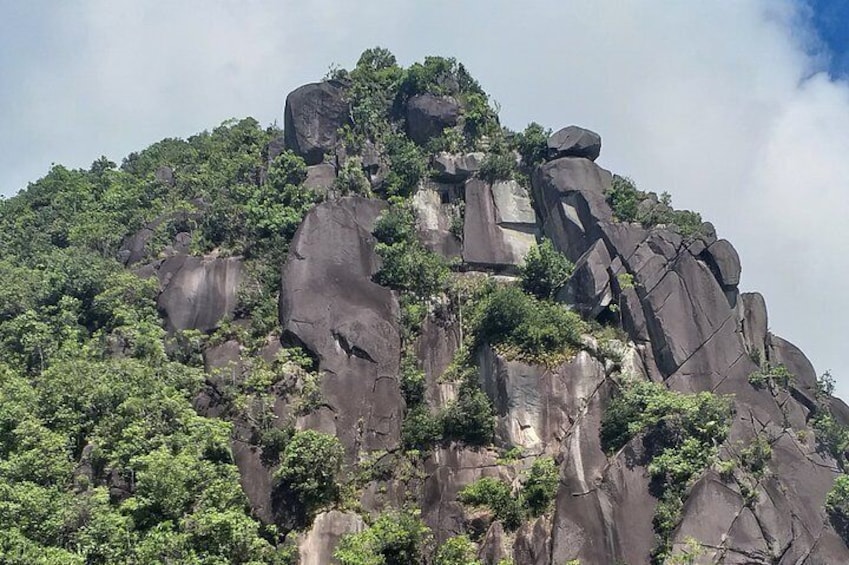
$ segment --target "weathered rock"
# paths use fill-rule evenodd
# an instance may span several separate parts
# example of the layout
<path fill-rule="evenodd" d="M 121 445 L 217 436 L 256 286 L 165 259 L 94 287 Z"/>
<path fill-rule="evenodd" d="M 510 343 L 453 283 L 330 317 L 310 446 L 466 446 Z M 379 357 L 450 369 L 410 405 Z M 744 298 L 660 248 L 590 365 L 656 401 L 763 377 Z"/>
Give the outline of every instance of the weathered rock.
<path fill-rule="evenodd" d="M 400 425 L 404 404 L 397 381 L 400 353 L 397 300 L 391 291 L 372 282 L 371 278 L 377 270 L 379 260 L 373 249 L 374 241 L 371 234 L 375 220 L 385 206 L 384 202 L 356 197 L 348 197 L 320 204 L 307 215 L 290 245 L 289 257 L 283 269 L 280 299 L 280 321 L 284 332 L 282 340 L 302 346 L 314 356 L 323 375 L 321 384 L 323 407 L 301 421 L 300 425 L 335 434 L 342 442 L 350 458 L 359 450 L 395 449 L 398 445 Z"/>
<path fill-rule="evenodd" d="M 154 177 L 156 181 L 162 184 L 172 187 L 176 186 L 176 180 L 175 176 L 174 171 L 171 167 L 164 165 L 157 168 L 154 173 Z"/>
<path fill-rule="evenodd" d="M 336 169 L 334 165 L 327 163 L 316 164 L 307 168 L 307 177 L 303 184 L 304 187 L 313 189 L 320 194 L 325 194 L 333 186 L 336 179 Z"/>
<path fill-rule="evenodd" d="M 232 316 L 237 304 L 237 293 L 242 275 L 242 261 L 240 257 L 222 258 L 207 258 L 192 256 L 178 255 L 162 261 L 155 270 L 160 283 L 161 292 L 157 300 L 157 305 L 163 313 L 168 331 L 192 329 L 209 331 L 217 327 L 223 319 Z"/>
<path fill-rule="evenodd" d="M 529 198 L 518 185 L 503 185 L 499 190 L 500 207 L 496 207 L 495 199 L 492 187 L 481 180 L 473 179 L 466 183 L 466 202 L 464 224 L 463 251 L 463 261 L 472 265 L 495 270 L 514 271 L 523 260 L 527 252 L 536 242 L 536 225 L 532 222 L 524 223 L 520 222 L 531 218 L 527 211 L 530 206 Z M 499 222 L 499 218 L 521 220 L 516 222 Z"/>
<path fill-rule="evenodd" d="M 516 534 L 513 559 L 515 563 L 531 565 L 550 565 L 551 525 L 545 517 L 541 517 L 530 523 L 527 523 L 520 527 Z"/>
<path fill-rule="evenodd" d="M 267 164 L 271 164 L 275 158 L 285 151 L 286 147 L 285 136 L 281 135 L 268 143 L 264 150 Z"/>
<path fill-rule="evenodd" d="M 517 361 L 508 361 L 498 356 L 489 348 L 482 348 L 478 356 L 482 389 L 492 398 L 497 418 L 496 433 L 499 444 L 522 447 L 531 452 L 542 452 L 548 445 L 553 449 L 559 447 L 571 423 L 577 419 L 585 405 L 595 393 L 605 377 L 604 368 L 585 352 L 578 353 L 575 358 L 552 369 L 530 365 Z"/>
<path fill-rule="evenodd" d="M 483 563 L 483 565 L 497 565 L 501 562 L 509 557 L 510 553 L 507 548 L 507 543 L 505 533 L 502 524 L 498 521 L 494 521 L 487 531 L 478 553 L 478 557 Z"/>
<path fill-rule="evenodd" d="M 742 309 L 741 328 L 746 349 L 753 358 L 759 363 L 767 360 L 766 348 L 768 328 L 768 315 L 765 301 L 761 293 L 742 293 L 741 298 Z"/>
<path fill-rule="evenodd" d="M 495 455 L 489 451 L 468 449 L 458 446 L 437 449 L 425 460 L 424 469 L 426 476 L 422 491 L 422 519 L 432 529 L 437 542 L 441 542 L 450 537 L 464 533 L 467 522 L 466 510 L 457 500 L 458 493 L 465 486 L 483 477 L 492 477 L 511 482 L 513 478 L 507 470 L 495 464 Z"/>
<path fill-rule="evenodd" d="M 443 196 L 447 193 L 440 186 L 432 183 L 425 183 L 419 187 L 412 199 L 412 204 L 416 211 L 418 223 L 418 233 L 425 247 L 447 258 L 459 257 L 462 250 L 462 243 L 458 237 L 460 223 L 461 221 L 459 208 L 454 204 L 443 202 Z"/>
<path fill-rule="evenodd" d="M 181 210 L 162 214 L 147 224 L 134 234 L 123 240 L 117 259 L 127 266 L 140 262 L 147 258 L 150 252 L 149 245 L 153 239 L 157 229 L 164 224 L 170 223 L 176 226 L 187 225 L 200 219 L 203 213 L 202 208 L 199 208 L 195 211 Z"/>
<path fill-rule="evenodd" d="M 612 180 L 611 174 L 587 159 L 566 157 L 549 162 L 535 169 L 532 181 L 534 193 L 534 201 L 541 218 L 543 231 L 553 242 L 558 249 L 565 253 L 570 260 L 577 261 L 600 236 L 597 226 L 598 222 L 612 220 L 612 213 L 606 203 L 604 194 L 610 187 Z"/>
<path fill-rule="evenodd" d="M 349 122 L 349 107 L 345 97 L 345 88 L 339 83 L 332 80 L 302 86 L 287 95 L 284 112 L 284 135 L 286 148 L 301 156 L 309 166 L 321 163 L 325 154 L 335 147 L 337 140 L 337 130 Z"/>
<path fill-rule="evenodd" d="M 710 245 L 703 255 L 707 258 L 712 269 L 715 273 L 718 281 L 724 288 L 735 287 L 739 284 L 741 269 L 739 257 L 733 246 L 726 239 L 721 239 Z"/>
<path fill-rule="evenodd" d="M 527 190 L 513 180 L 499 180 L 492 183 L 491 190 L 495 211 L 495 220 L 498 225 L 505 227 L 515 225 L 517 229 L 527 229 L 527 226 L 533 226 L 536 222 L 536 217 Z"/>
<path fill-rule="evenodd" d="M 793 388 L 805 397 L 803 401 L 813 409 L 815 405 L 815 399 L 817 392 L 817 375 L 813 366 L 806 356 L 798 347 L 786 340 L 771 333 L 767 334 L 767 358 L 772 366 L 784 365 L 794 377 Z"/>
<path fill-rule="evenodd" d="M 415 142 L 420 145 L 426 144 L 430 139 L 441 136 L 445 128 L 456 126 L 460 113 L 460 105 L 454 98 L 447 96 L 439 96 L 429 93 L 425 93 L 411 97 L 407 104 L 407 134 Z"/>
<path fill-rule="evenodd" d="M 613 298 L 610 281 L 611 277 L 609 271 L 611 264 L 611 259 L 606 247 L 601 240 L 597 240 L 593 245 L 576 263 L 572 274 L 567 283 L 558 294 L 557 299 L 573 306 L 583 315 L 588 318 L 594 319 L 611 303 Z"/>
<path fill-rule="evenodd" d="M 548 142 L 548 153 L 550 159 L 555 159 L 563 157 L 581 157 L 594 160 L 599 156 L 601 148 L 601 137 L 593 131 L 576 126 L 569 126 L 559 130 L 549 137 Z"/>
<path fill-rule="evenodd" d="M 317 515 L 309 531 L 302 535 L 298 541 L 299 559 L 299 565 L 322 565 L 339 564 L 337 560 L 333 558 L 333 553 L 341 538 L 346 534 L 359 533 L 366 527 L 361 517 L 354 513 L 345 513 L 334 510 Z"/>
<path fill-rule="evenodd" d="M 485 153 L 479 152 L 458 155 L 445 152 L 441 152 L 434 156 L 432 163 L 433 167 L 436 172 L 436 179 L 443 182 L 454 183 L 462 183 L 468 179 L 479 170 L 485 157 Z"/>

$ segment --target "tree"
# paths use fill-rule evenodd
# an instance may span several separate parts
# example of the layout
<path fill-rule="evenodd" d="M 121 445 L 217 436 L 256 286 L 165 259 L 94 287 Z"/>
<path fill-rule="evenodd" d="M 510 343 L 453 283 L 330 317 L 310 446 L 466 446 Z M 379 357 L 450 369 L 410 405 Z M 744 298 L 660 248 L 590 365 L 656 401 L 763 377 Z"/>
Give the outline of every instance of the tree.
<path fill-rule="evenodd" d="M 279 470 L 275 473 L 275 480 L 293 494 L 299 503 L 310 513 L 319 507 L 333 501 L 338 497 L 339 491 L 337 476 L 342 463 L 343 451 L 340 441 L 334 436 L 312 430 L 296 432 L 282 453 Z"/>

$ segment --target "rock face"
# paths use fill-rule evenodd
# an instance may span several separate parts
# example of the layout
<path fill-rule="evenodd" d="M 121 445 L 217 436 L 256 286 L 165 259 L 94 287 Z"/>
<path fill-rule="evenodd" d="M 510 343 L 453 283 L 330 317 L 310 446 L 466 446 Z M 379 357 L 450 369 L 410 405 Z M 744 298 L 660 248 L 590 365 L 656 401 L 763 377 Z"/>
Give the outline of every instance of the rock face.
<path fill-rule="evenodd" d="M 596 133 L 572 125 L 550 136 L 546 161 L 530 170 L 530 188 L 513 181 L 487 182 L 476 176 L 485 154 L 433 155 L 434 177 L 420 183 L 410 201 L 417 214 L 417 232 L 425 247 L 455 261 L 458 278 L 517 274 L 528 250 L 544 236 L 576 266 L 556 299 L 592 321 L 618 326 L 615 340 L 585 335 L 583 347 L 565 360 L 543 365 L 517 360 L 484 344 L 471 352 L 451 294 L 422 301 L 428 311 L 415 339 L 402 345 L 400 295 L 372 281 L 380 265 L 371 231 L 387 204 L 380 200 L 330 195 L 306 216 L 290 245 L 281 278 L 279 310 L 280 344 L 301 346 L 313 359 L 320 377 L 320 401 L 313 411 L 295 416 L 281 391 L 273 407 L 277 419 L 338 436 L 345 448 L 347 477 L 358 477 L 356 501 L 363 517 L 410 505 L 418 508 L 436 543 L 469 533 L 484 564 L 510 559 L 517 565 L 652 563 L 657 540 L 652 518 L 662 495 L 648 468 L 653 445 L 639 434 L 615 453 L 604 451 L 599 432 L 606 410 L 622 385 L 622 375 L 653 381 L 678 392 L 728 394 L 734 407 L 728 439 L 719 447 L 721 458 L 738 462 L 732 470 L 702 469 L 687 487 L 678 521 L 668 540 L 675 552 L 689 551 L 695 539 L 702 546 L 695 563 L 779 564 L 849 563 L 849 551 L 824 510 L 824 501 L 841 467 L 817 442 L 811 420 L 820 410 L 830 410 L 838 422 L 849 423 L 849 407 L 835 399 L 822 401 L 813 366 L 796 346 L 769 332 L 766 302 L 759 293 L 740 293 L 741 263 L 735 248 L 706 223 L 694 234 L 618 221 L 606 199 L 613 175 L 596 164 L 602 141 Z M 477 383 L 491 402 L 495 416 L 494 444 L 475 448 L 446 441 L 415 455 L 402 448 L 402 423 L 408 409 L 401 391 L 401 360 L 414 362 L 423 374 L 422 405 L 434 414 L 462 399 L 466 389 L 445 376 L 460 351 L 475 361 Z M 241 266 L 239 259 L 206 259 L 177 255 L 152 266 L 163 287 L 159 303 L 170 329 L 211 329 L 233 311 Z M 303 86 L 287 98 L 285 144 L 310 162 L 308 185 L 316 188 L 329 186 L 347 156 L 337 151 L 335 164 L 321 162 L 326 152 L 336 150 L 336 130 L 349 119 L 343 86 L 329 82 Z M 557 467 L 556 493 L 550 510 L 512 525 L 494 509 L 470 508 L 457 500 L 461 489 L 484 476 L 501 480 L 517 493 L 538 457 L 551 457 Z M 255 515 L 274 521 L 271 472 L 257 446 L 241 439 L 248 425 L 237 421 L 232 451 Z M 421 145 L 458 123 L 462 109 L 455 98 L 420 93 L 399 110 L 410 138 Z M 301 563 L 332 563 L 333 548 L 343 534 L 361 531 L 369 520 L 349 512 L 323 512 L 297 537 Z M 205 352 L 210 382 L 218 368 L 247 362 L 238 343 L 224 342 Z M 376 188 L 390 164 L 375 143 L 357 155 Z M 748 380 L 754 370 L 784 365 L 795 377 L 785 385 L 756 388 Z M 745 469 L 744 454 L 757 438 L 771 446 L 760 475 Z M 212 394 L 195 401 L 208 414 L 218 414 Z M 145 247 L 142 240 L 125 245 L 128 263 Z M 668 204 L 654 196 L 640 202 L 643 212 Z"/>
<path fill-rule="evenodd" d="M 551 136 L 548 141 L 548 149 L 549 157 L 553 159 L 564 157 L 581 157 L 594 160 L 600 155 L 601 147 L 601 137 L 595 132 L 576 126 L 569 126 L 558 131 Z"/>
<path fill-rule="evenodd" d="M 179 330 L 194 329 L 205 331 L 213 330 L 224 318 L 231 316 L 237 305 L 237 293 L 242 275 L 240 258 L 204 258 L 192 256 L 180 255 L 162 261 L 156 268 L 156 274 L 160 281 L 161 291 L 157 303 L 164 316 L 168 330 Z"/>
<path fill-rule="evenodd" d="M 373 250 L 374 241 L 371 235 L 374 222 L 385 205 L 380 201 L 349 197 L 321 204 L 309 213 L 295 235 L 282 276 L 280 303 L 280 318 L 284 342 L 300 345 L 313 355 L 323 376 L 321 386 L 323 405 L 306 418 L 302 425 L 334 434 L 341 439 L 350 457 L 356 455 L 358 448 L 369 451 L 394 449 L 398 446 L 403 407 L 398 381 L 400 350 L 397 300 L 391 291 L 372 282 L 371 278 L 378 268 L 378 259 Z"/>
<path fill-rule="evenodd" d="M 284 112 L 284 132 L 286 148 L 303 157 L 308 165 L 315 165 L 321 163 L 325 154 L 335 147 L 337 140 L 337 130 L 349 121 L 349 109 L 345 97 L 345 89 L 338 83 L 331 81 L 305 85 L 293 91 L 287 96 Z"/>
<path fill-rule="evenodd" d="M 465 190 L 466 203 L 465 208 L 463 260 L 471 265 L 489 269 L 512 271 L 522 262 L 527 252 L 536 242 L 536 229 L 535 217 L 527 192 L 514 181 L 499 181 L 490 185 L 478 179 L 472 179 L 466 183 Z"/>
<path fill-rule="evenodd" d="M 407 135 L 419 145 L 424 145 L 432 138 L 442 135 L 445 128 L 452 127 L 456 125 L 460 115 L 460 105 L 454 98 L 447 96 L 440 96 L 427 93 L 414 96 L 407 102 Z"/>

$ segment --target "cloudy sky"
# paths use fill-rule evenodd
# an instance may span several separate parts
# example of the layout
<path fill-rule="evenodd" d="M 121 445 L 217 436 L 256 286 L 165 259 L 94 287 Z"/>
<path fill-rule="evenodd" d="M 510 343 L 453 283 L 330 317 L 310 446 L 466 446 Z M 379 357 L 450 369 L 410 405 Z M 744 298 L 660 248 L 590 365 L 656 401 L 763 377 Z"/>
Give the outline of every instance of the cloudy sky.
<path fill-rule="evenodd" d="M 52 163 L 85 168 L 102 153 L 115 161 L 164 137 L 187 136 L 234 117 L 252 115 L 264 123 L 279 122 L 286 93 L 301 84 L 321 78 L 331 64 L 352 67 L 363 48 L 379 45 L 390 48 L 405 65 L 432 53 L 458 57 L 502 107 L 502 122 L 517 130 L 533 120 L 553 128 L 575 123 L 595 130 L 604 137 L 601 165 L 634 178 L 642 189 L 671 192 L 675 205 L 699 210 L 738 249 L 743 262 L 743 289 L 762 291 L 768 303 L 771 329 L 802 347 L 820 372 L 831 368 L 842 396 L 849 397 L 849 362 L 842 355 L 847 339 L 849 264 L 849 86 L 849 3 L 844 0 L 632 1 L 446 1 L 253 0 L 141 1 L 116 0 L 0 0 L 0 192 L 9 196 L 44 174 Z"/>

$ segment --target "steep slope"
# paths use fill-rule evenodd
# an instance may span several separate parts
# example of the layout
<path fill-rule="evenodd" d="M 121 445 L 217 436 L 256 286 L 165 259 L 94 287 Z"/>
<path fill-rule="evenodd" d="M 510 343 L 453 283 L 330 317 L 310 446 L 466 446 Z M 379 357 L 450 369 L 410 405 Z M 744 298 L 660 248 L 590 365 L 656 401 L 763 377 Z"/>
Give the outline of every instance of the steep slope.
<path fill-rule="evenodd" d="M 55 170 L 2 206 L 0 335 L 2 368 L 0 430 L 0 555 L 8 563 L 399 563 L 517 565 L 692 563 L 832 564 L 849 562 L 849 482 L 843 472 L 849 435 L 849 411 L 798 348 L 768 331 L 766 302 L 759 293 L 739 293 L 741 265 L 735 249 L 695 213 L 672 209 L 668 196 L 645 192 L 594 163 L 602 148 L 600 135 L 573 125 L 551 133 L 534 123 L 519 134 L 502 129 L 484 91 L 456 60 L 432 57 L 403 70 L 387 50 L 365 51 L 356 68 L 299 88 L 287 96 L 284 133 L 243 119 L 185 141 L 168 139 L 126 159 L 120 169 L 101 159 L 88 171 Z"/>

